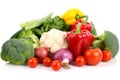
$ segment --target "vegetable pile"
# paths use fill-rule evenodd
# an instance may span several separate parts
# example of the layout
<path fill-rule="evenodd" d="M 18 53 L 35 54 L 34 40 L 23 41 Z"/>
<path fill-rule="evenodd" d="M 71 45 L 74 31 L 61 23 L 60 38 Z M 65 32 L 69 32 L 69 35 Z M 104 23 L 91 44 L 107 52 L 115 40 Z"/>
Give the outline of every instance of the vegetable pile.
<path fill-rule="evenodd" d="M 55 71 L 57 71 L 61 69 L 61 67 L 66 68 L 66 69 L 70 68 L 70 64 L 75 65 L 79 67 L 85 65 L 96 65 L 100 63 L 101 61 L 103 62 L 107 62 L 109 61 L 116 56 L 119 50 L 119 43 L 118 39 L 116 35 L 110 31 L 104 31 L 104 33 L 100 35 L 97 35 L 97 32 L 95 27 L 93 23 L 88 21 L 88 15 L 84 15 L 84 13 L 78 9 L 74 8 L 67 11 L 61 16 L 56 16 L 52 17 L 52 13 L 49 14 L 43 18 L 31 20 L 24 23 L 20 24 L 21 28 L 22 29 L 18 31 L 13 35 L 12 35 L 10 39 L 3 43 L 0 55 L 3 60 L 12 64 L 22 65 L 26 65 L 26 63 L 29 67 L 34 68 L 38 66 L 38 64 L 44 64 L 42 65 L 46 67 L 50 67 Z"/>

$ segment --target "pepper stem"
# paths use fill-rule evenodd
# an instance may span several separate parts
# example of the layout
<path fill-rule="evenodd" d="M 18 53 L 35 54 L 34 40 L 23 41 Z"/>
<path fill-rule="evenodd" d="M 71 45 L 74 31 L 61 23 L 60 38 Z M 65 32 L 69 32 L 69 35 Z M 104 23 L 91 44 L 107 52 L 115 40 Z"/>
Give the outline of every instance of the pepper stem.
<path fill-rule="evenodd" d="M 81 23 L 78 23 L 77 28 L 76 26 L 75 34 L 80 33 L 81 33 L 80 30 Z"/>
<path fill-rule="evenodd" d="M 88 16 L 86 15 L 84 16 L 85 20 L 81 23 L 83 24 L 87 24 L 86 23 L 88 20 Z"/>
<path fill-rule="evenodd" d="M 88 16 L 87 15 L 81 16 L 78 14 L 76 14 L 75 19 L 77 20 L 82 19 L 87 17 L 88 19 Z"/>
<path fill-rule="evenodd" d="M 82 23 L 78 23 L 75 31 L 75 35 L 76 34 L 82 33 L 80 31 L 80 28 L 82 24 L 86 24 L 86 23 L 88 20 L 88 16 L 86 15 L 82 16 L 81 17 L 81 18 L 85 18 L 84 22 L 83 20 Z"/>

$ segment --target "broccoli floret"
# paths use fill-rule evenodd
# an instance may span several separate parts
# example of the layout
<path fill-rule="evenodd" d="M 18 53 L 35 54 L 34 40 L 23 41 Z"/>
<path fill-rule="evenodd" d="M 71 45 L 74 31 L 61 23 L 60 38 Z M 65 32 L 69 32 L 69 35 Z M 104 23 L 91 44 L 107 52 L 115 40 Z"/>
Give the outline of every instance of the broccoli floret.
<path fill-rule="evenodd" d="M 7 62 L 9 62 L 13 64 L 25 64 L 28 58 L 34 57 L 34 48 L 33 47 L 26 38 L 17 39 L 13 38 L 15 39 L 11 39 L 5 42 L 2 47 L 1 58 Z"/>

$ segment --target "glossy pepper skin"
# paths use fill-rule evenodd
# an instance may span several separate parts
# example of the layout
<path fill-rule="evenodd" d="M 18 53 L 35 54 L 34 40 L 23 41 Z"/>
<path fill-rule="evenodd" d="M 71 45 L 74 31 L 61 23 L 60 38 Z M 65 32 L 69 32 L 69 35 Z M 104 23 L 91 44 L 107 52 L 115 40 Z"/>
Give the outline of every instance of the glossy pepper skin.
<path fill-rule="evenodd" d="M 74 58 L 76 58 L 78 56 L 83 55 L 83 52 L 91 45 L 94 40 L 94 36 L 87 30 L 80 31 L 82 32 L 80 33 L 74 33 L 74 30 L 69 32 L 68 31 L 67 36 L 68 46 L 71 51 L 73 54 Z"/>
<path fill-rule="evenodd" d="M 88 22 L 85 23 L 87 24 L 81 24 L 80 30 L 82 31 L 83 30 L 88 30 L 90 33 L 92 30 L 92 25 Z M 71 30 L 71 31 L 75 29 L 76 29 L 76 28 L 78 24 L 84 22 L 82 20 L 78 20 L 72 25 Z"/>
<path fill-rule="evenodd" d="M 84 15 L 83 12 L 76 8 L 71 8 L 73 9 L 70 9 L 64 13 L 61 17 L 63 20 L 64 18 L 65 23 L 68 25 L 73 25 L 74 24 L 76 20 L 76 16 L 78 15 L 79 16 L 83 16 Z"/>

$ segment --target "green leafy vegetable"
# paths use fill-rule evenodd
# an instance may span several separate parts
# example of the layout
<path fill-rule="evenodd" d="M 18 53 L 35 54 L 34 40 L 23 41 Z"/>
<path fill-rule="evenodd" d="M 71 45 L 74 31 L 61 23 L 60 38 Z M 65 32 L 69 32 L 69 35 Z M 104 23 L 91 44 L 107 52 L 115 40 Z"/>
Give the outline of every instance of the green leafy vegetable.
<path fill-rule="evenodd" d="M 30 30 L 23 30 L 23 32 L 22 30 L 20 34 L 19 32 L 18 38 L 28 38 L 32 40 L 33 44 L 33 46 L 34 48 L 39 47 L 39 40 L 37 36 Z"/>
<path fill-rule="evenodd" d="M 55 17 L 47 19 L 47 20 L 42 23 L 42 25 L 38 26 L 40 27 L 34 28 L 32 30 L 33 32 L 40 37 L 42 33 L 46 32 L 54 28 L 60 30 L 65 31 L 69 30 L 66 28 L 66 25 L 63 19 L 58 16 L 55 16 Z"/>
<path fill-rule="evenodd" d="M 11 40 L 13 38 L 18 38 L 19 34 L 23 31 L 25 30 L 23 29 L 22 29 L 18 31 L 11 36 Z"/>
<path fill-rule="evenodd" d="M 37 19 L 31 20 L 27 22 L 21 24 L 22 29 L 28 30 L 28 29 L 32 30 L 32 32 L 36 35 L 37 35 L 38 38 L 40 38 L 41 34 L 50 30 L 54 28 L 60 30 L 64 31 L 68 31 L 70 27 L 66 27 L 66 25 L 63 19 L 61 18 L 59 17 L 61 16 L 56 16 L 52 18 L 51 15 L 52 17 L 52 13 L 47 16 L 41 19 Z"/>
<path fill-rule="evenodd" d="M 34 49 L 32 45 L 28 43 L 30 42 L 26 41 L 28 40 L 23 38 L 19 39 L 14 39 L 16 38 L 12 39 L 11 39 L 5 42 L 2 47 L 1 58 L 5 61 L 9 62 L 13 64 L 25 64 L 27 59 L 33 57 L 34 57 Z"/>
<path fill-rule="evenodd" d="M 97 32 L 93 23 L 92 21 L 91 23 L 92 27 L 93 27 L 91 32 L 93 35 L 97 35 Z"/>
<path fill-rule="evenodd" d="M 34 28 L 39 26 L 45 21 L 50 18 L 51 18 L 52 14 L 51 12 L 50 14 L 45 17 L 41 19 L 37 19 L 31 20 L 27 22 L 21 24 L 20 26 L 24 29 L 26 30 Z"/>

